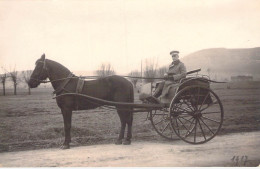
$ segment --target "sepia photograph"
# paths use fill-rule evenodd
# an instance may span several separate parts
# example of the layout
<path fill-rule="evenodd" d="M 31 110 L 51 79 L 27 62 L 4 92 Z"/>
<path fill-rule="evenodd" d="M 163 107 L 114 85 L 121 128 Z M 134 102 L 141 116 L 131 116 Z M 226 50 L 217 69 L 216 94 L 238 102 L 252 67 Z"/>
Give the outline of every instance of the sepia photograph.
<path fill-rule="evenodd" d="M 39 167 L 150 167 L 260 167 L 260 0 L 254 0 L 102 0 L 0 0 L 0 152 L 0 167 L 14 167 L 18 168 Z"/>

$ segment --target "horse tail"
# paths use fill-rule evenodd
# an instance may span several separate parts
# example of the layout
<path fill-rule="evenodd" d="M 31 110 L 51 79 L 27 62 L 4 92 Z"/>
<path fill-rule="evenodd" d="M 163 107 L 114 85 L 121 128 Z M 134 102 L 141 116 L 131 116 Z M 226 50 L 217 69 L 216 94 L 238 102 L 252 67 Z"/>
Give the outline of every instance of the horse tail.
<path fill-rule="evenodd" d="M 131 82 L 130 87 L 129 102 L 134 103 L 134 87 L 132 83 Z M 129 108 L 130 112 L 129 110 L 130 119 L 129 117 L 130 123 L 128 123 L 132 125 L 134 112 L 133 110 L 135 109 L 132 107 Z"/>
<path fill-rule="evenodd" d="M 133 84 L 131 84 L 130 93 L 130 100 L 128 101 L 133 102 L 134 102 L 134 89 Z"/>

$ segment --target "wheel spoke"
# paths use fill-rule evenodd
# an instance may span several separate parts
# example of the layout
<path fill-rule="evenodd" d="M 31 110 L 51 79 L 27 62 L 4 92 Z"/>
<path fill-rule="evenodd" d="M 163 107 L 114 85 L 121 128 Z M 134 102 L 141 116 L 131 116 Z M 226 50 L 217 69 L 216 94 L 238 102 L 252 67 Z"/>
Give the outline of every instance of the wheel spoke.
<path fill-rule="evenodd" d="M 163 122 L 164 120 L 165 119 L 161 119 L 160 121 L 155 124 L 156 125 Z"/>
<path fill-rule="evenodd" d="M 175 118 L 176 124 L 178 130 L 178 134 L 180 134 L 179 130 L 179 126 L 177 120 L 177 118 Z"/>
<path fill-rule="evenodd" d="M 200 110 L 201 112 L 215 104 L 219 102 L 217 101 L 214 102 L 210 104 L 206 107 L 205 108 Z"/>
<path fill-rule="evenodd" d="M 194 118 L 191 124 L 190 123 L 189 129 L 186 133 L 184 137 L 185 138 L 192 132 L 191 127 L 192 129 L 192 125 L 195 119 Z M 190 130 L 191 130 L 191 131 L 190 132 Z"/>
<path fill-rule="evenodd" d="M 203 123 L 210 131 L 213 135 L 214 133 L 203 120 L 200 118 L 200 119 Z"/>
<path fill-rule="evenodd" d="M 190 111 L 190 110 L 184 107 L 180 107 L 184 110 L 186 110 L 186 112 L 193 112 L 193 110 Z M 180 108 L 179 106 L 178 108 Z"/>
<path fill-rule="evenodd" d="M 215 120 L 208 117 L 206 117 L 202 115 L 203 118 L 217 123 L 221 123 L 220 122 Z"/>
<path fill-rule="evenodd" d="M 199 110 L 200 110 L 202 106 L 205 102 L 210 93 L 209 91 L 208 94 L 207 94 L 199 108 Z"/>
<path fill-rule="evenodd" d="M 181 107 L 175 107 L 182 110 L 185 112 L 190 113 L 192 112 L 190 112 L 185 109 Z"/>
<path fill-rule="evenodd" d="M 188 120 L 183 117 L 184 116 L 179 116 L 179 118 L 181 118 L 185 120 L 190 122 L 191 124 L 191 121 L 190 121 L 193 117 Z"/>
<path fill-rule="evenodd" d="M 190 117 L 192 115 L 186 114 L 182 114 L 178 115 L 178 117 Z"/>
<path fill-rule="evenodd" d="M 189 130 L 187 128 L 179 118 L 176 118 L 179 120 L 186 130 Z"/>
<path fill-rule="evenodd" d="M 196 143 L 196 134 L 197 124 L 197 120 L 196 118 L 195 127 L 194 139 L 194 143 Z"/>
<path fill-rule="evenodd" d="M 171 123 L 169 122 L 164 128 L 161 132 L 163 133 L 169 125 Z"/>
<path fill-rule="evenodd" d="M 198 118 L 198 122 L 203 135 L 203 136 L 206 141 L 206 137 L 204 132 L 200 123 L 200 120 Z"/>

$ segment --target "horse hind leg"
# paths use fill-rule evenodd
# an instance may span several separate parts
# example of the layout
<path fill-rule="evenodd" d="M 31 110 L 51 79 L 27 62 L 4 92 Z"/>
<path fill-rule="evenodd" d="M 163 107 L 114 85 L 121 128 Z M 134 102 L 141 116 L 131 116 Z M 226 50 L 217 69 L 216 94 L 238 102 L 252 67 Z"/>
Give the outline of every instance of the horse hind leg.
<path fill-rule="evenodd" d="M 120 118 L 121 124 L 121 128 L 118 140 L 120 144 L 129 145 L 131 144 L 132 132 L 133 113 L 133 108 L 129 107 L 121 106 L 116 106 L 118 114 Z M 129 90 L 120 91 L 116 92 L 114 96 L 114 101 L 121 102 L 133 102 L 134 100 L 133 88 L 128 88 L 130 89 L 128 93 L 125 92 Z M 127 137 L 122 143 L 122 141 L 124 138 L 124 134 L 126 126 L 127 123 Z"/>
<path fill-rule="evenodd" d="M 131 144 L 132 134 L 132 130 L 133 116 L 133 112 L 131 111 L 129 112 L 127 112 L 127 119 L 126 117 L 127 123 L 127 136 L 123 143 L 125 145 L 129 145 Z"/>
<path fill-rule="evenodd" d="M 122 140 L 124 139 L 124 134 L 126 126 L 126 123 L 124 115 L 121 111 L 117 110 L 119 111 L 117 111 L 120 118 L 121 126 L 119 136 L 115 143 L 117 145 L 122 144 Z"/>

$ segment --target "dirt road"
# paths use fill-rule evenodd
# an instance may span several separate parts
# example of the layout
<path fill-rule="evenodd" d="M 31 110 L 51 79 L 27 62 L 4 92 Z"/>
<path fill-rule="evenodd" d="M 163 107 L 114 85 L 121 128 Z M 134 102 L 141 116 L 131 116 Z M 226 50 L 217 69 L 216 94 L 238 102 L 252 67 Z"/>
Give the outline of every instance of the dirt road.
<path fill-rule="evenodd" d="M 51 149 L 38 150 L 3 153 L 0 154 L 0 167 L 77 167 L 102 167 L 106 166 L 115 167 L 130 167 L 143 166 L 143 167 L 158 166 L 164 167 L 189 166 L 258 166 L 260 162 L 260 132 L 252 132 L 248 133 L 241 133 L 229 135 L 216 136 L 212 141 L 202 145 L 191 145 L 179 140 L 177 141 L 167 143 L 145 142 L 133 142 L 130 146 L 107 144 L 103 145 L 99 145 L 79 147 L 73 147 L 69 150 Z"/>

